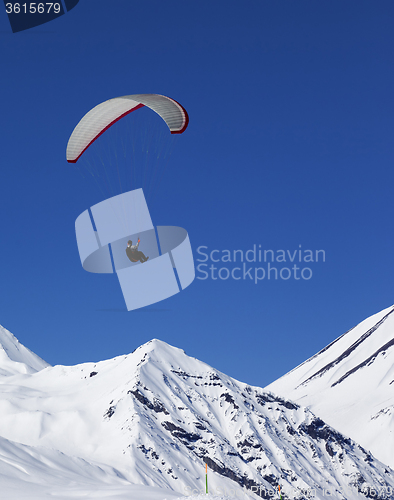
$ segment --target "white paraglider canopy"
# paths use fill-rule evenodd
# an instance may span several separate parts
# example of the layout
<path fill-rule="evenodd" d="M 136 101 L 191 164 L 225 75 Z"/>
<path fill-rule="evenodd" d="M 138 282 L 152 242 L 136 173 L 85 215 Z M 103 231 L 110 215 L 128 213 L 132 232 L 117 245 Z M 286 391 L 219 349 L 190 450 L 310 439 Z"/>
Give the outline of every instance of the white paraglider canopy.
<path fill-rule="evenodd" d="M 154 94 L 136 94 L 110 99 L 98 105 L 88 112 L 79 122 L 72 133 L 68 142 L 66 155 L 68 163 L 76 163 L 81 156 L 92 143 L 110 127 L 116 122 L 128 114 L 144 106 L 148 107 L 157 113 L 165 122 L 169 128 L 172 134 L 181 134 L 186 130 L 189 120 L 186 110 L 178 103 L 174 100 L 165 96 Z"/>

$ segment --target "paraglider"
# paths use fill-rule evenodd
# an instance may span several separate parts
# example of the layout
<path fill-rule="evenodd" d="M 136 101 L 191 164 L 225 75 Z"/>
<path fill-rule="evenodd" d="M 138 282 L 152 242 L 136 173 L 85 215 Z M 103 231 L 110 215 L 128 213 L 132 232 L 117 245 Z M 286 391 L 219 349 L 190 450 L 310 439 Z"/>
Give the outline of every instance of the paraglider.
<path fill-rule="evenodd" d="M 194 280 L 195 274 L 192 252 L 188 235 L 185 229 L 172 226 L 153 226 L 143 190 L 139 188 L 114 196 L 99 203 L 84 211 L 77 219 L 75 225 L 78 248 L 83 268 L 87 271 L 95 273 L 117 273 L 128 311 L 160 301 L 177 293 L 188 286 Z M 178 103 L 169 97 L 153 94 L 136 94 L 108 100 L 96 106 L 83 117 L 73 131 L 68 142 L 66 155 L 68 163 L 76 163 L 90 146 L 113 125 L 127 115 L 145 106 L 155 112 L 166 124 L 172 134 L 181 134 L 186 130 L 189 120 L 186 110 Z M 138 250 L 140 235 L 144 242 L 144 253 Z M 138 282 L 138 295 L 134 292 Z M 137 245 L 133 245 L 132 241 L 138 241 Z"/>
<path fill-rule="evenodd" d="M 126 254 L 131 262 L 139 262 L 143 263 L 145 262 L 150 258 L 145 256 L 142 252 L 138 250 L 140 240 L 138 237 L 138 241 L 136 245 L 133 245 L 131 240 L 128 241 L 128 244 L 126 250 Z"/>

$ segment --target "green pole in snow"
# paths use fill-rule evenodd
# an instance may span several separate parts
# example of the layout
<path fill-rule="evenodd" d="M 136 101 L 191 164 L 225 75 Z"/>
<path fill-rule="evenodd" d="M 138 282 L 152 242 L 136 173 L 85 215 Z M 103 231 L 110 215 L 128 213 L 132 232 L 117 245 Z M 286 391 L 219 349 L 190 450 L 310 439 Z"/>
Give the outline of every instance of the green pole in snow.
<path fill-rule="evenodd" d="M 207 469 L 207 464 L 205 464 L 206 466 L 206 494 L 208 494 L 208 484 Z"/>

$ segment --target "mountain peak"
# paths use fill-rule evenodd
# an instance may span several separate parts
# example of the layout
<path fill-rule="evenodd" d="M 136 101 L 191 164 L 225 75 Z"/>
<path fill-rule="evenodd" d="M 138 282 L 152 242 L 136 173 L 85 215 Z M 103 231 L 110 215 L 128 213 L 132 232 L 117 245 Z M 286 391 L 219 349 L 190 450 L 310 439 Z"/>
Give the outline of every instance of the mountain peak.
<path fill-rule="evenodd" d="M 0 375 L 5 376 L 24 373 L 29 374 L 42 370 L 50 365 L 19 342 L 17 338 L 9 331 L 0 325 Z"/>
<path fill-rule="evenodd" d="M 171 345 L 161 340 L 154 338 L 137 348 L 132 354 L 133 357 L 137 357 L 139 361 L 138 366 L 142 366 L 147 361 L 160 365 L 162 370 L 181 369 L 186 369 L 191 372 L 196 371 L 212 371 L 211 367 L 203 362 L 187 355 L 183 349 Z"/>
<path fill-rule="evenodd" d="M 173 346 L 161 340 L 154 338 L 143 344 L 132 352 L 145 352 L 160 351 L 174 354 L 176 350 L 180 354 L 185 354 L 183 350 L 179 348 Z"/>

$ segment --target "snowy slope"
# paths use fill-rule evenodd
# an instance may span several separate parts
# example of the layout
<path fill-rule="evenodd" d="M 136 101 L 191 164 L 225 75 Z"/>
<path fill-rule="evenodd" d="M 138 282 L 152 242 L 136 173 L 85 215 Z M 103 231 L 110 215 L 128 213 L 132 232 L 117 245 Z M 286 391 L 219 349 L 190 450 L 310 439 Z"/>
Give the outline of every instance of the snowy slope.
<path fill-rule="evenodd" d="M 339 431 L 350 437 L 372 452 L 380 460 L 394 468 L 394 305 L 370 317 L 337 339 L 321 351 L 281 378 L 269 385 L 266 389 L 289 398 L 310 409 Z"/>
<path fill-rule="evenodd" d="M 52 450 L 41 447 L 30 447 L 13 442 L 0 437 L 0 474 L 1 498 L 14 499 L 26 498 L 30 500 L 37 499 L 42 499 L 49 495 L 67 499 L 78 496 L 83 492 L 88 496 L 98 490 L 102 492 L 102 498 L 108 498 L 109 493 L 115 498 L 130 497 L 133 491 L 134 486 L 124 479 L 120 473 L 107 466 L 91 464 L 79 458 L 67 456 L 56 450 Z M 158 498 L 164 498 L 160 494 Z"/>
<path fill-rule="evenodd" d="M 101 463 L 118 470 L 125 479 L 136 484 L 160 487 L 186 495 L 203 491 L 205 486 L 204 463 L 208 463 L 210 488 L 219 494 L 230 492 L 246 495 L 253 489 L 267 499 L 276 494 L 278 485 L 282 486 L 283 498 L 301 499 L 314 490 L 315 498 L 323 499 L 327 490 L 337 499 L 357 500 L 360 490 L 374 486 L 387 489 L 394 487 L 393 471 L 373 458 L 370 453 L 328 426 L 307 409 L 235 380 L 159 340 L 153 340 L 137 349 L 134 353 L 94 364 L 87 363 L 71 367 L 59 366 L 42 368 L 39 372 L 0 377 L 0 436 L 26 445 L 58 450 L 70 456 L 76 456 L 92 463 Z"/>

